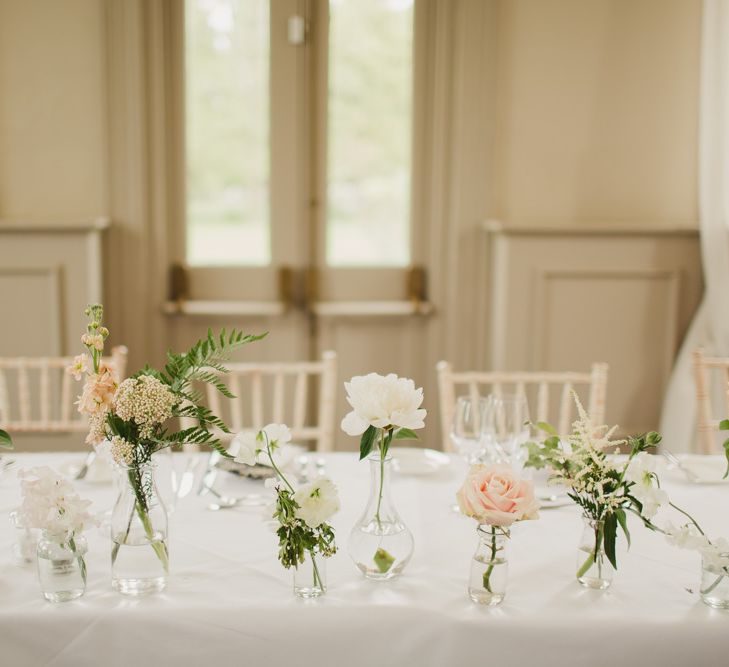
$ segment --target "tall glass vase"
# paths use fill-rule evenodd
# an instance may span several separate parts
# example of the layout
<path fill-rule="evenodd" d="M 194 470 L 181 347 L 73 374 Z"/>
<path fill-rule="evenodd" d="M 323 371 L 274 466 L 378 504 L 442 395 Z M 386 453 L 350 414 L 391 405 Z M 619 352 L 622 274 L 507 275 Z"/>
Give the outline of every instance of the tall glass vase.
<path fill-rule="evenodd" d="M 166 586 L 169 569 L 169 557 L 167 544 L 168 524 L 167 512 L 158 492 L 152 463 L 140 466 L 120 467 L 119 495 L 112 512 L 111 523 L 112 551 L 112 587 L 120 593 L 133 596 L 147 595 L 162 591 Z"/>
<path fill-rule="evenodd" d="M 393 504 L 390 495 L 391 471 L 391 457 L 381 458 L 378 452 L 369 456 L 370 476 L 370 494 L 363 514 L 351 531 L 348 546 L 349 554 L 357 567 L 367 578 L 377 580 L 391 579 L 401 574 L 412 556 L 414 545 L 412 533 L 403 522 Z"/>
<path fill-rule="evenodd" d="M 603 590 L 608 588 L 612 584 L 614 569 L 605 553 L 604 544 L 604 521 L 591 519 L 583 516 L 584 527 L 578 550 L 576 578 L 580 584 L 588 588 Z"/>

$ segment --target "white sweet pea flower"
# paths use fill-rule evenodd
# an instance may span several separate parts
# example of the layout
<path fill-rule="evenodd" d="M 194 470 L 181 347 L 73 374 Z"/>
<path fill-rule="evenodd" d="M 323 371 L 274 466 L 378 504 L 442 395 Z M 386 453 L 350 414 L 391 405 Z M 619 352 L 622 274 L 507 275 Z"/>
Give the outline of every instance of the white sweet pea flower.
<path fill-rule="evenodd" d="M 634 483 L 630 490 L 631 493 L 643 506 L 642 515 L 649 519 L 654 517 L 660 507 L 668 503 L 668 494 L 657 486 L 656 475 L 659 468 L 659 462 L 656 456 L 641 452 L 632 459 L 626 471 L 625 479 Z"/>
<path fill-rule="evenodd" d="M 669 522 L 664 528 L 667 541 L 672 545 L 677 547 L 699 551 L 711 546 L 707 538 L 699 532 L 697 528 L 692 524 L 687 524 L 678 528 Z"/>
<path fill-rule="evenodd" d="M 294 494 L 293 499 L 300 506 L 296 511 L 296 516 L 307 524 L 310 528 L 315 528 L 329 519 L 340 509 L 340 503 L 336 486 L 329 478 L 323 477 L 300 487 Z"/>
<path fill-rule="evenodd" d="M 236 463 L 252 466 L 256 464 L 257 458 L 261 450 L 261 445 L 255 433 L 248 431 L 244 431 L 237 434 L 232 441 L 232 445 L 237 448 L 235 459 Z"/>
<path fill-rule="evenodd" d="M 274 447 L 280 446 L 291 441 L 292 436 L 289 427 L 284 424 L 271 423 L 265 426 L 263 430 L 268 439 L 268 442 Z M 265 447 L 265 442 L 263 444 Z"/>
<path fill-rule="evenodd" d="M 392 426 L 398 428 L 419 429 L 424 427 L 424 420 L 427 413 L 425 409 L 420 409 L 423 399 L 423 388 L 416 389 L 414 383 L 411 379 L 397 377 L 394 373 L 384 376 L 374 373 L 363 376 L 354 376 L 345 386 L 347 393 L 347 399 L 353 410 L 345 416 L 341 423 L 341 427 L 348 435 L 355 436 L 361 435 L 370 426 L 385 428 Z"/>

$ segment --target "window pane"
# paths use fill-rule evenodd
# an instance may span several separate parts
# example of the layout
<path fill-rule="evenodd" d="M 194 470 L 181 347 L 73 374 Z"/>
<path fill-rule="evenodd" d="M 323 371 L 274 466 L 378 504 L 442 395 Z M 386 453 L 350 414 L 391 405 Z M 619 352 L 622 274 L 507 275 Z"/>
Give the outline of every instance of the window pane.
<path fill-rule="evenodd" d="M 270 262 L 269 198 L 269 0 L 186 0 L 186 125 L 187 185 L 187 261 L 193 265 L 262 265 Z"/>
<path fill-rule="evenodd" d="M 369 265 L 403 266 L 410 262 L 410 197 L 412 84 L 413 0 L 330 0 L 328 123 L 327 244 L 327 262 L 336 266 Z"/>

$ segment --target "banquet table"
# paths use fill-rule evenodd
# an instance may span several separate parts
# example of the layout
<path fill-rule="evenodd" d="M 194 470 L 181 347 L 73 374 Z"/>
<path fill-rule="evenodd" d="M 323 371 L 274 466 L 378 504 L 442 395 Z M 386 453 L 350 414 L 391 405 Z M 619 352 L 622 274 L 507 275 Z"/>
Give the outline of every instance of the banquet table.
<path fill-rule="evenodd" d="M 88 531 L 88 589 L 84 597 L 68 603 L 49 604 L 41 596 L 34 567 L 14 565 L 10 554 L 15 532 L 8 520 L 0 520 L 0 666 L 18 666 L 266 665 L 429 666 L 482 664 L 556 667 L 616 665 L 716 667 L 729 664 L 729 612 L 708 608 L 698 598 L 699 556 L 673 547 L 631 519 L 632 547 L 619 535 L 618 568 L 612 588 L 603 592 L 582 588 L 574 578 L 582 520 L 574 505 L 542 511 L 540 520 L 519 523 L 511 533 L 508 592 L 502 605 L 492 608 L 472 604 L 466 593 L 468 571 L 477 540 L 474 522 L 453 512 L 454 494 L 465 470 L 459 460 L 433 476 L 394 475 L 391 495 L 415 537 L 415 553 L 403 576 L 387 583 L 364 580 L 347 555 L 347 534 L 365 506 L 369 481 L 367 466 L 350 453 L 326 454 L 327 473 L 339 487 L 343 507 L 333 521 L 340 551 L 327 562 L 328 594 L 316 600 L 301 600 L 292 594 L 292 574 L 277 562 L 277 539 L 261 508 L 207 509 L 211 499 L 192 493 L 180 500 L 170 518 L 171 573 L 167 589 L 156 597 L 132 598 L 119 596 L 110 587 L 110 540 L 100 527 Z M 675 502 L 696 514 L 710 535 L 729 535 L 729 485 L 695 486 L 672 478 L 663 484 Z M 78 453 L 10 454 L 17 461 L 12 470 L 47 464 L 57 469 L 83 458 Z M 76 481 L 80 494 L 93 500 L 97 512 L 110 508 L 114 499 L 113 485 Z M 0 476 L 0 511 L 4 517 L 19 504 L 19 486 L 15 471 Z M 165 465 L 183 469 L 187 454 L 174 454 L 158 468 L 158 477 L 166 476 Z"/>

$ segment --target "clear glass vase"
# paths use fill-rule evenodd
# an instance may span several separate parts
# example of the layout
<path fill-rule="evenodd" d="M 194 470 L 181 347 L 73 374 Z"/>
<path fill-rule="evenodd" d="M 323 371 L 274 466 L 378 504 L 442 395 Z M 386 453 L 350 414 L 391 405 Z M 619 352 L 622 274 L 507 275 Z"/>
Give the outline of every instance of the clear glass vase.
<path fill-rule="evenodd" d="M 614 574 L 614 568 L 606 556 L 604 548 L 604 521 L 591 519 L 583 516 L 584 528 L 578 549 L 576 578 L 580 584 L 588 588 L 602 590 L 606 589 L 611 585 Z"/>
<path fill-rule="evenodd" d="M 326 593 L 326 560 L 321 554 L 305 551 L 304 563 L 299 563 L 293 572 L 293 579 L 294 593 L 298 596 L 304 598 L 316 598 Z"/>
<path fill-rule="evenodd" d="M 367 578 L 378 580 L 391 579 L 401 574 L 412 556 L 414 545 L 412 533 L 402 521 L 391 500 L 390 494 L 391 472 L 391 457 L 381 459 L 378 452 L 369 457 L 371 483 L 369 497 L 364 513 L 351 531 L 348 546 L 349 554 L 357 567 Z"/>
<path fill-rule="evenodd" d="M 45 599 L 52 602 L 65 602 L 81 597 L 86 589 L 86 571 L 85 556 L 87 549 L 86 539 L 80 535 L 65 536 L 60 539 L 43 531 L 37 546 L 37 563 L 39 580 L 42 593 Z"/>
<path fill-rule="evenodd" d="M 719 564 L 713 563 L 705 557 L 702 557 L 702 573 L 700 591 L 700 596 L 703 602 L 709 606 L 721 609 L 729 609 L 729 570 Z M 723 558 L 729 556 L 729 554 L 722 554 Z"/>
<path fill-rule="evenodd" d="M 154 477 L 154 466 L 149 463 L 138 467 L 120 467 L 119 495 L 112 512 L 111 521 L 112 550 L 111 554 L 112 574 L 112 587 L 120 593 L 133 596 L 146 595 L 161 592 L 166 586 L 169 569 L 169 558 L 167 542 L 168 528 L 168 519 L 165 507 L 159 496 Z"/>
<path fill-rule="evenodd" d="M 37 547 L 39 539 L 39 531 L 25 526 L 23 519 L 19 511 L 15 510 L 10 513 L 10 520 L 15 530 L 15 540 L 12 545 L 12 555 L 14 563 L 21 566 L 30 565 L 36 562 L 37 556 Z"/>
<path fill-rule="evenodd" d="M 508 574 L 507 548 L 509 537 L 508 531 L 498 527 L 489 525 L 480 525 L 477 529 L 479 542 L 471 563 L 468 591 L 470 598 L 476 603 L 491 606 L 500 604 L 505 596 Z"/>

